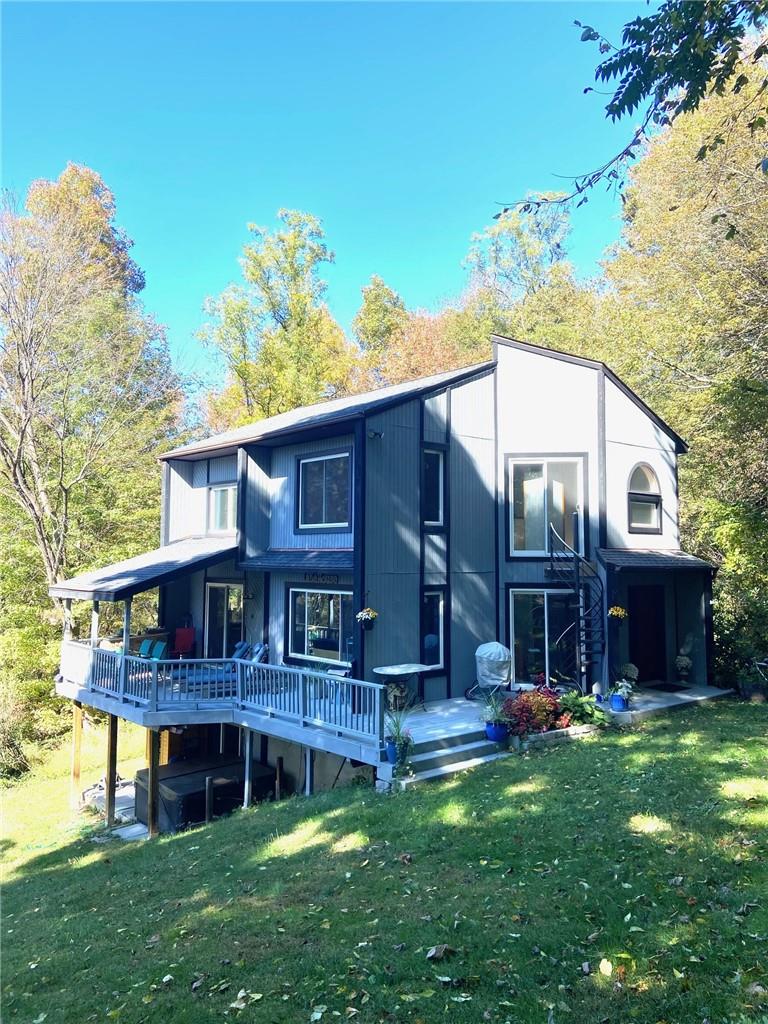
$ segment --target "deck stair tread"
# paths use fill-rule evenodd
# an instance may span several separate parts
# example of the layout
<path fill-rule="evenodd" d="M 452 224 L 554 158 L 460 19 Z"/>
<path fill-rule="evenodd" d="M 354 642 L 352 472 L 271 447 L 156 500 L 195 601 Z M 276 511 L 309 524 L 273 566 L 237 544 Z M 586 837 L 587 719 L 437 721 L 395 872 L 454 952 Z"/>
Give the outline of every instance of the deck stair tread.
<path fill-rule="evenodd" d="M 480 740 L 475 740 L 462 744 L 416 752 L 409 756 L 409 762 L 414 771 L 423 771 L 435 767 L 464 762 L 482 756 L 499 752 L 499 745 L 484 738 Z"/>

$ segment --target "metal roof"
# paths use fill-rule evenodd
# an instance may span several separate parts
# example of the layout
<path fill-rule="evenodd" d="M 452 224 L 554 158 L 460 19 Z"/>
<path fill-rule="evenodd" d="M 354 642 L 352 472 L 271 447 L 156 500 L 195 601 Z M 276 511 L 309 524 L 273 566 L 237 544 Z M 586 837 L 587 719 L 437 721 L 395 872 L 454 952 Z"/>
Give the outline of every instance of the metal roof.
<path fill-rule="evenodd" d="M 612 549 L 600 548 L 597 552 L 599 560 L 605 565 L 618 571 L 625 570 L 683 570 L 714 571 L 715 567 L 709 562 L 680 550 L 626 549 Z"/>
<path fill-rule="evenodd" d="M 49 595 L 61 598 L 109 601 L 121 601 L 170 581 L 177 577 L 235 556 L 238 550 L 232 535 L 189 538 L 77 576 L 49 588 Z"/>
<path fill-rule="evenodd" d="M 225 450 L 297 430 L 351 419 L 384 406 L 397 404 L 408 399 L 491 371 L 496 365 L 493 360 L 395 385 L 386 386 L 356 395 L 346 396 L 303 407 L 275 416 L 171 450 L 163 455 L 162 459 L 181 458 L 218 450 Z"/>
<path fill-rule="evenodd" d="M 314 549 L 278 550 L 267 551 L 246 560 L 241 563 L 244 568 L 254 570 L 291 570 L 314 571 L 353 571 L 353 549 L 342 549 L 328 550 Z"/>

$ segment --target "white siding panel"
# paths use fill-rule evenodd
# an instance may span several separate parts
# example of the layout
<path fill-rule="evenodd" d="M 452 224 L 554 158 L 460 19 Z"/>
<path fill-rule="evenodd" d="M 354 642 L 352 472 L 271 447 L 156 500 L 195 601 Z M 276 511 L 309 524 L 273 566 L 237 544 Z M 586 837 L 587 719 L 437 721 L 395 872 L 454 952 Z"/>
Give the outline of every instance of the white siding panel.
<path fill-rule="evenodd" d="M 606 380 L 606 478 L 607 500 L 607 547 L 674 549 L 679 546 L 675 443 L 619 389 L 610 380 Z M 633 534 L 629 532 L 627 499 L 629 478 L 637 463 L 645 463 L 651 466 L 659 481 L 662 498 L 662 534 Z"/>

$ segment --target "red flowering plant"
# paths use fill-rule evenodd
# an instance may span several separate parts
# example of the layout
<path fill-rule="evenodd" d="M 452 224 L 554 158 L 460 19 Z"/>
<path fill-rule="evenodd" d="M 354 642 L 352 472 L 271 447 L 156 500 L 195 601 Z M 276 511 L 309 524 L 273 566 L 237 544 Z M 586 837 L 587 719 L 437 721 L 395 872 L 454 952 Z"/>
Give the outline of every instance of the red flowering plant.
<path fill-rule="evenodd" d="M 560 706 L 557 694 L 547 686 L 541 686 L 531 691 L 525 692 L 507 700 L 504 706 L 504 713 L 509 723 L 510 734 L 523 738 L 533 732 L 544 732 L 554 727 L 560 715 Z"/>

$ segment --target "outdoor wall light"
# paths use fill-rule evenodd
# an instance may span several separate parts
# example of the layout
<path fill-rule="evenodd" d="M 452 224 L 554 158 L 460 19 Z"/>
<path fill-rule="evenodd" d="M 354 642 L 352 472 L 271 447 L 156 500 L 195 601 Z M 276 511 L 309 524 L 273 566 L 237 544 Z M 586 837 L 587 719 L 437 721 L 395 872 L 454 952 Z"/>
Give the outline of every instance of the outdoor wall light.
<path fill-rule="evenodd" d="M 383 431 L 368 430 L 367 435 L 369 439 L 379 439 L 383 437 Z"/>

